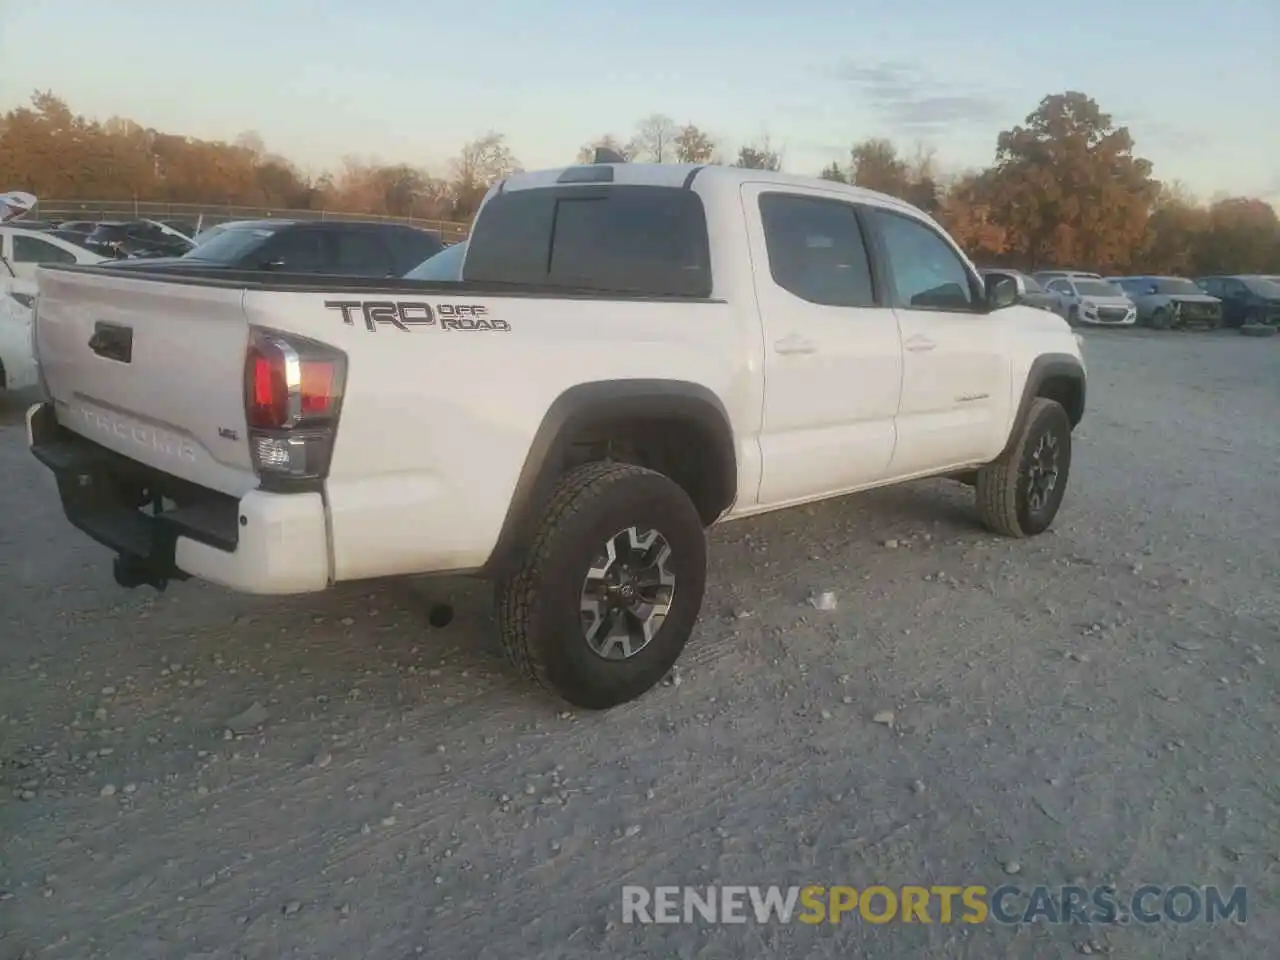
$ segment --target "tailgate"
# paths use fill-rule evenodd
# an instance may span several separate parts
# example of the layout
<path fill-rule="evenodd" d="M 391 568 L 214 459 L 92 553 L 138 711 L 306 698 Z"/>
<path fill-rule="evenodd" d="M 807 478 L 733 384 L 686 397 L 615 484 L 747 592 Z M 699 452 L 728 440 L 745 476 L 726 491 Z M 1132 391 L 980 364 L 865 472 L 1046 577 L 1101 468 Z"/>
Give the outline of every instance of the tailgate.
<path fill-rule="evenodd" d="M 244 376 L 248 326 L 242 305 L 243 290 L 235 286 L 197 284 L 132 277 L 101 268 L 86 270 L 41 269 L 36 334 L 37 358 L 61 425 L 133 460 L 208 488 L 239 497 L 257 485 L 245 432 Z"/>

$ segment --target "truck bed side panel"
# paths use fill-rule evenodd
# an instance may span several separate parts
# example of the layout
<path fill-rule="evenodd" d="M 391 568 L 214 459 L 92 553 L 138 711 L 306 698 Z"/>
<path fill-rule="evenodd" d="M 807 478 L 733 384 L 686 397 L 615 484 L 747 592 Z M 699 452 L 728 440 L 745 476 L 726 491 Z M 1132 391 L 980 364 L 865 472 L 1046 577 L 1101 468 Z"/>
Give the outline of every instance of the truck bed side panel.
<path fill-rule="evenodd" d="M 687 379 L 713 390 L 726 405 L 736 436 L 754 439 L 759 413 L 747 355 L 757 351 L 754 315 L 737 316 L 728 304 L 704 301 L 655 303 L 642 301 L 505 296 L 445 296 L 433 290 L 414 298 L 404 292 L 296 293 L 248 290 L 244 302 L 249 322 L 295 332 L 333 344 L 349 355 L 348 383 L 326 495 L 331 517 L 335 579 L 346 580 L 425 570 L 474 569 L 484 563 L 495 544 L 526 457 L 544 415 L 560 394 L 578 383 L 635 378 Z M 347 324 L 340 309 L 324 305 L 344 300 L 426 301 L 434 320 L 400 327 L 385 322 L 368 326 L 359 310 L 350 310 Z M 491 329 L 466 329 L 441 322 L 450 314 L 484 318 Z M 752 450 L 738 452 L 753 465 Z M 423 320 L 428 314 L 418 308 L 410 313 Z"/>

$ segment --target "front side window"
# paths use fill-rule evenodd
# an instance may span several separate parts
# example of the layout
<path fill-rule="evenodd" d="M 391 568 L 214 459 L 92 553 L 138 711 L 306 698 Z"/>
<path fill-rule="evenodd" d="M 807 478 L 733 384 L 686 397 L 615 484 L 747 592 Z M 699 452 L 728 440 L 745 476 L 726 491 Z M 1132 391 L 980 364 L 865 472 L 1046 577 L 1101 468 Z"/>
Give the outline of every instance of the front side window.
<path fill-rule="evenodd" d="M 1270 299 L 1280 297 L 1280 285 L 1263 278 L 1251 278 L 1243 281 L 1237 281 L 1244 288 L 1255 295 Z"/>
<path fill-rule="evenodd" d="M 872 215 L 881 232 L 899 306 L 913 309 L 930 309 L 956 311 L 972 311 L 977 304 L 968 269 L 955 251 L 934 229 L 912 218 L 880 209 L 872 209 Z"/>
<path fill-rule="evenodd" d="M 331 235 L 333 241 L 336 245 L 336 273 L 348 275 L 378 277 L 388 276 L 392 271 L 389 255 L 378 237 L 369 232 L 358 229 L 339 229 L 334 230 Z"/>
<path fill-rule="evenodd" d="M 801 299 L 816 304 L 841 307 L 868 307 L 876 305 L 868 256 L 854 206 L 841 201 L 778 193 L 760 195 L 759 204 L 771 275 L 776 284 Z"/>
<path fill-rule="evenodd" d="M 283 273 L 313 273 L 331 270 L 334 266 L 325 235 L 321 230 L 305 228 L 286 229 L 273 236 L 260 250 L 261 265 L 271 265 Z"/>

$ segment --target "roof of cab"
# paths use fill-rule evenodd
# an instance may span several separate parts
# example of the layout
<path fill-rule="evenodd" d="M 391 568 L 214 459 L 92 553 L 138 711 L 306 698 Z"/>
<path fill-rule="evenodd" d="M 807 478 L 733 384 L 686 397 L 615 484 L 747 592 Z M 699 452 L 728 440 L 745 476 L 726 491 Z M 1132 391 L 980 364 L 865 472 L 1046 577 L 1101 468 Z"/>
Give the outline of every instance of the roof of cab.
<path fill-rule="evenodd" d="M 910 211 L 918 215 L 923 211 L 896 197 L 840 182 L 774 171 L 709 164 L 622 163 L 618 164 L 587 164 L 511 174 L 500 186 L 501 191 L 509 191 L 558 186 L 566 187 L 600 185 L 605 182 L 620 185 L 662 186 L 686 189 L 706 179 L 714 179 L 728 184 L 763 183 L 784 187 L 820 188 L 847 195 L 854 201 L 866 201 Z M 612 168 L 612 179 L 607 181 L 571 180 L 562 179 L 568 171 L 588 170 L 606 166 Z"/>

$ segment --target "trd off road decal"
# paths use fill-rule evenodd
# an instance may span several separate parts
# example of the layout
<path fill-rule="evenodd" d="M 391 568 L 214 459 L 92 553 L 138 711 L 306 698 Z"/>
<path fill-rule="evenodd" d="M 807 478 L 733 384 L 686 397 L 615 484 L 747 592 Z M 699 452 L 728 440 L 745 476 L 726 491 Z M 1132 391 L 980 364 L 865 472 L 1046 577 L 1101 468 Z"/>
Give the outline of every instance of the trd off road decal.
<path fill-rule="evenodd" d="M 379 325 L 387 325 L 408 333 L 413 327 L 436 327 L 445 331 L 486 331 L 509 332 L 511 328 L 506 321 L 489 317 L 487 307 L 476 304 L 460 304 L 444 302 L 431 303 L 420 301 L 325 301 L 324 305 L 327 309 L 340 311 L 345 325 L 354 326 L 357 317 L 361 318 L 368 332 L 377 332 Z"/>

